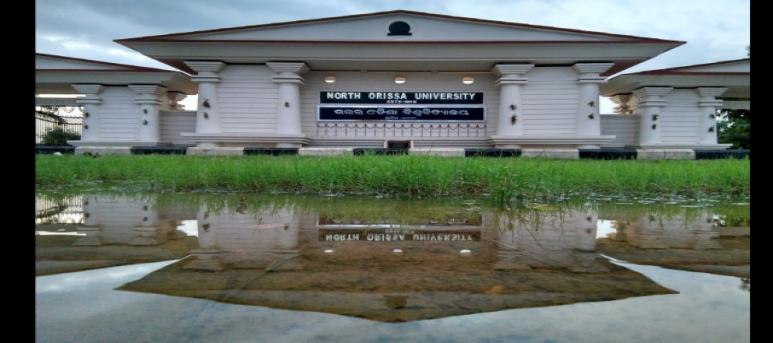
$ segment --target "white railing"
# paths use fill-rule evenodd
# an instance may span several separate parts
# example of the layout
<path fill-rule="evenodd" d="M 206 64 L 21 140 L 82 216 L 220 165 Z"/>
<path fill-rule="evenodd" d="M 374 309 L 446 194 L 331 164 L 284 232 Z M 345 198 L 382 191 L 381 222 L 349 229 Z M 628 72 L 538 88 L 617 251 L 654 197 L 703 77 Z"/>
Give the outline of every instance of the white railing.
<path fill-rule="evenodd" d="M 486 137 L 486 122 L 470 123 L 426 123 L 372 122 L 318 122 L 316 130 L 317 136 L 322 137 Z"/>

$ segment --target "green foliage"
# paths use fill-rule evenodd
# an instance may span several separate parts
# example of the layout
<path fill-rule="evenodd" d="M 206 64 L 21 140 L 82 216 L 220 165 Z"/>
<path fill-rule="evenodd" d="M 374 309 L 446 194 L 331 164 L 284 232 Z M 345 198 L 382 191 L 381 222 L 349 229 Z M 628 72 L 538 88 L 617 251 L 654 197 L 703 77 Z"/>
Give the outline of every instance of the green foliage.
<path fill-rule="evenodd" d="M 79 140 L 81 135 L 75 132 L 68 131 L 60 127 L 56 128 L 50 129 L 43 134 L 42 139 L 42 144 L 49 146 L 55 146 L 68 145 L 67 142 L 69 140 Z"/>
<path fill-rule="evenodd" d="M 751 128 L 750 119 L 750 111 L 744 110 L 725 110 L 720 115 L 718 121 L 718 139 L 719 143 L 729 143 L 733 144 L 732 148 L 737 148 L 750 149 L 750 132 Z"/>
<path fill-rule="evenodd" d="M 530 159 L 526 158 L 460 158 L 413 156 L 353 156 L 331 157 L 283 156 L 138 156 L 56 156 L 36 155 L 36 183 L 42 187 L 74 186 L 97 182 L 121 182 L 151 189 L 179 191 L 209 189 L 258 192 L 288 192 L 322 194 L 362 194 L 403 195 L 426 198 L 487 195 L 504 202 L 514 198 L 559 197 L 566 195 L 598 193 L 642 193 L 694 195 L 708 193 L 743 195 L 749 192 L 750 160 L 711 160 L 657 161 L 619 160 L 615 161 Z"/>

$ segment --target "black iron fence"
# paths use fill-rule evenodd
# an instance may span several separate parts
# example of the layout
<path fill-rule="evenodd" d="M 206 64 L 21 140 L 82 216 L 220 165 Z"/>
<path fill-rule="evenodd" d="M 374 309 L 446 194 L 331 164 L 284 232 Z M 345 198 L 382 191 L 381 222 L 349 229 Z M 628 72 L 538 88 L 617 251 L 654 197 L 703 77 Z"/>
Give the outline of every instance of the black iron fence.
<path fill-rule="evenodd" d="M 36 122 L 35 126 L 36 134 L 35 133 L 36 144 L 43 144 L 44 136 L 49 132 L 53 130 L 60 130 L 81 136 L 83 128 L 83 118 L 82 111 L 77 108 L 58 108 L 54 109 L 42 108 L 36 108 L 35 113 L 35 118 Z"/>

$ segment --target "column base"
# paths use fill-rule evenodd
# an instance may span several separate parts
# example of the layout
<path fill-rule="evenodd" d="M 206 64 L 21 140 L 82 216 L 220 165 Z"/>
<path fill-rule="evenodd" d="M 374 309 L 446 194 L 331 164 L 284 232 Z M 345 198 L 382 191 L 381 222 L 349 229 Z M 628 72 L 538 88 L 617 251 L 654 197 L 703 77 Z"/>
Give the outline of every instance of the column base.
<path fill-rule="evenodd" d="M 186 153 L 188 155 L 206 156 L 219 155 L 244 155 L 244 147 L 196 147 L 191 147 L 187 148 Z"/>
<path fill-rule="evenodd" d="M 526 148 L 522 150 L 521 156 L 526 157 L 552 158 L 561 159 L 579 159 L 579 149 L 563 149 L 541 148 Z"/>
<path fill-rule="evenodd" d="M 680 160 L 688 160 L 695 159 L 695 151 L 691 149 L 637 149 L 637 160 L 659 160 L 663 159 Z"/>

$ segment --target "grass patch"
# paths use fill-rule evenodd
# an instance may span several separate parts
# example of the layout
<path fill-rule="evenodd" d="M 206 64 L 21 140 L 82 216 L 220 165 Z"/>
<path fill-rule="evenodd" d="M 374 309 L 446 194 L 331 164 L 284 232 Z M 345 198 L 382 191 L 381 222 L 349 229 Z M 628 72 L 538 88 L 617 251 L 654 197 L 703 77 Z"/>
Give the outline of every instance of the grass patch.
<path fill-rule="evenodd" d="M 519 196 L 545 196 L 599 193 L 641 193 L 694 195 L 701 194 L 749 195 L 750 187 L 750 160 L 673 160 L 647 161 L 625 160 L 559 160 L 516 158 L 460 158 L 413 156 L 353 156 L 331 157 L 271 156 L 238 156 L 224 157 L 138 155 L 93 157 L 36 155 L 36 182 L 39 187 L 78 186 L 91 182 L 110 183 L 128 183 L 156 190 L 186 191 L 204 189 L 221 189 L 235 191 L 362 194 L 405 195 L 421 197 L 436 197 L 470 195 L 488 195 L 504 200 Z"/>

